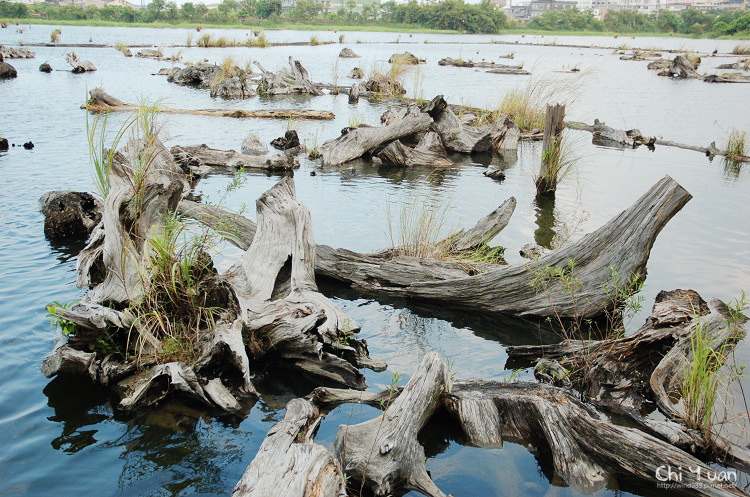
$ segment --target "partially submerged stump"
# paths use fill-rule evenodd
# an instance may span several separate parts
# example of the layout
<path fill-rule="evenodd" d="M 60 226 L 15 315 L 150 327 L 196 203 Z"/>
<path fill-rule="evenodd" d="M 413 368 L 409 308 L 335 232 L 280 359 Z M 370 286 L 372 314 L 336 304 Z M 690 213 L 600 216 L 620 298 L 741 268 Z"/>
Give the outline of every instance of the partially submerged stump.
<path fill-rule="evenodd" d="M 558 177 L 560 170 L 563 166 L 562 147 L 561 139 L 564 128 L 565 105 L 557 104 L 555 106 L 548 104 L 546 108 L 544 134 L 542 149 L 543 153 L 540 172 L 535 182 L 536 185 L 537 195 L 545 195 L 554 194 L 557 185 Z"/>
<path fill-rule="evenodd" d="M 427 114 L 416 111 L 409 113 L 402 119 L 388 126 L 382 127 L 361 127 L 349 130 L 336 139 L 327 141 L 320 148 L 324 163 L 328 165 L 339 165 L 372 152 L 398 139 L 421 132 L 426 131 L 432 123 L 432 118 Z"/>
<path fill-rule="evenodd" d="M 274 95 L 300 93 L 304 93 L 318 96 L 324 93 L 311 82 L 308 72 L 301 63 L 290 56 L 288 60 L 289 68 L 283 68 L 275 73 L 267 71 L 257 60 L 255 63 L 262 71 L 262 78 L 257 89 L 258 93 L 264 95 Z"/>
<path fill-rule="evenodd" d="M 40 199 L 42 212 L 45 216 L 44 229 L 45 236 L 49 239 L 77 239 L 85 241 L 93 230 L 101 220 L 103 206 L 102 201 L 87 192 L 55 191 L 44 194 Z"/>
<path fill-rule="evenodd" d="M 358 56 L 352 49 L 348 48 L 343 48 L 339 54 L 338 57 L 343 58 L 359 58 L 359 54 Z"/>
<path fill-rule="evenodd" d="M 224 79 L 219 82 L 214 82 L 211 87 L 210 93 L 213 98 L 219 97 L 226 100 L 247 99 L 258 95 L 251 87 L 244 71 L 234 71 L 240 73 Z"/>
<path fill-rule="evenodd" d="M 364 83 L 365 90 L 371 93 L 397 96 L 405 94 L 406 90 L 400 82 L 381 73 L 375 73 Z"/>
<path fill-rule="evenodd" d="M 393 141 L 376 156 L 385 163 L 410 167 L 417 166 L 449 167 L 453 165 L 438 135 L 433 132 L 425 132 L 416 146 L 412 148 L 404 144 L 398 140 Z"/>
<path fill-rule="evenodd" d="M 340 427 L 334 445 L 334 453 L 347 474 L 356 482 L 362 482 L 378 496 L 390 495 L 405 490 L 416 490 L 428 496 L 441 497 L 446 496 L 435 484 L 426 471 L 424 449 L 417 439 L 418 434 L 439 406 L 441 397 L 451 391 L 450 373 L 444 362 L 436 352 L 430 352 L 425 356 L 416 372 L 402 392 L 394 401 L 386 400 L 389 406 L 381 417 L 356 425 Z"/>
<path fill-rule="evenodd" d="M 394 64 L 417 65 L 421 63 L 425 63 L 425 59 L 420 59 L 413 54 L 407 51 L 401 54 L 395 53 L 388 59 L 388 63 Z"/>
<path fill-rule="evenodd" d="M 0 53 L 0 79 L 12 79 L 17 77 L 17 72 L 15 68 L 9 64 L 3 61 L 3 57 Z"/>
<path fill-rule="evenodd" d="M 40 65 L 39 70 L 40 72 L 51 73 L 53 69 L 52 68 L 49 64 L 45 62 Z"/>
<path fill-rule="evenodd" d="M 215 78 L 221 71 L 221 67 L 213 64 L 197 64 L 199 65 L 188 66 L 168 75 L 168 81 L 180 85 L 202 88 L 206 89 L 210 88 Z"/>
<path fill-rule="evenodd" d="M 353 104 L 354 104 L 358 103 L 359 99 L 359 85 L 355 83 L 351 87 L 348 93 L 348 103 Z"/>
<path fill-rule="evenodd" d="M 269 171 L 291 170 L 299 167 L 299 162 L 289 155 L 285 154 L 277 154 L 273 156 L 244 155 L 233 150 L 225 150 L 213 149 L 204 144 L 193 146 L 174 146 L 170 151 L 176 162 L 187 172 L 191 172 L 203 177 L 207 172 L 201 168 L 205 166 L 213 169 L 218 168 L 232 172 L 242 169 L 259 169 Z"/>
<path fill-rule="evenodd" d="M 320 422 L 320 415 L 316 407 L 301 399 L 294 399 L 287 404 L 285 418 L 270 429 L 258 452 L 233 490 L 232 497 L 255 497 L 276 495 L 290 497 L 345 497 L 346 487 L 342 470 L 338 462 L 326 448 L 313 442 L 314 436 Z"/>
<path fill-rule="evenodd" d="M 269 151 L 265 144 L 262 143 L 256 134 L 252 133 L 243 140 L 241 148 L 241 153 L 245 155 L 260 156 L 266 155 Z"/>
<path fill-rule="evenodd" d="M 362 79 L 364 76 L 362 69 L 358 67 L 354 67 L 347 75 L 347 78 L 356 79 Z"/>
<path fill-rule="evenodd" d="M 271 141 L 271 145 L 275 148 L 279 150 L 288 150 L 295 149 L 301 146 L 301 144 L 296 130 L 291 129 L 286 131 L 283 137 L 278 137 Z"/>
<path fill-rule="evenodd" d="M 677 78 L 699 78 L 703 77 L 696 71 L 696 65 L 686 57 L 681 55 L 677 55 L 668 67 L 658 74 L 661 76 L 665 76 Z"/>
<path fill-rule="evenodd" d="M 147 49 L 146 48 L 139 50 L 136 54 L 137 57 L 146 58 L 160 59 L 164 56 L 160 49 Z"/>
<path fill-rule="evenodd" d="M 87 60 L 82 61 L 75 52 L 69 52 L 65 54 L 65 59 L 73 68 L 72 72 L 77 73 L 92 72 L 97 70 L 93 63 Z"/>

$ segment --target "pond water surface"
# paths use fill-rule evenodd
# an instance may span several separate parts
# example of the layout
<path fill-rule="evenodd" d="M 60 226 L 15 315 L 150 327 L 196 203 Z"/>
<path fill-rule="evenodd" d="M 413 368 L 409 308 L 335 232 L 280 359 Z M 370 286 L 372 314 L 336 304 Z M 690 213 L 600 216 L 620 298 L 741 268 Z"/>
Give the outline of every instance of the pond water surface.
<path fill-rule="evenodd" d="M 18 79 L 0 82 L 0 134 L 18 146 L 0 155 L 0 460 L 0 495 L 226 495 L 240 478 L 272 424 L 282 419 L 289 392 L 271 388 L 239 416 L 214 416 L 169 402 L 150 412 L 123 412 L 106 391 L 72 378 L 45 379 L 38 367 L 60 337 L 46 319 L 45 303 L 78 299 L 84 293 L 75 287 L 75 260 L 80 247 L 59 245 L 44 239 L 38 198 L 47 191 L 61 189 L 92 191 L 83 104 L 89 89 L 99 86 L 124 102 L 157 101 L 177 108 L 324 108 L 337 114 L 334 122 L 293 122 L 303 141 L 320 144 L 354 121 L 376 125 L 388 103 L 347 104 L 346 95 L 225 102 L 211 99 L 207 91 L 176 86 L 153 74 L 170 62 L 124 57 L 112 48 L 76 48 L 79 55 L 94 62 L 99 71 L 78 75 L 69 72 L 62 47 L 33 47 L 36 59 L 8 61 L 18 69 Z M 512 195 L 519 201 L 511 223 L 492 243 L 505 246 L 508 263 L 522 262 L 517 248 L 536 239 L 576 239 L 600 226 L 629 205 L 665 174 L 672 176 L 694 196 L 658 236 L 648 264 L 644 309 L 629 325 L 630 332 L 641 325 L 658 290 L 693 287 L 705 298 L 733 299 L 750 286 L 750 173 L 694 152 L 669 148 L 617 150 L 593 146 L 588 132 L 570 132 L 580 159 L 559 188 L 553 206 L 535 203 L 533 181 L 541 156 L 539 143 L 522 143 L 516 161 L 503 162 L 492 156 L 455 157 L 456 167 L 438 171 L 421 168 L 407 170 L 367 164 L 330 170 L 304 158 L 295 176 L 298 199 L 310 208 L 316 242 L 365 252 L 390 245 L 387 213 L 416 198 L 447 207 L 446 229 L 469 226 Z M 595 117 L 612 126 L 694 145 L 724 144 L 731 128 L 750 131 L 750 85 L 712 85 L 697 81 L 672 81 L 645 69 L 646 62 L 622 62 L 611 47 L 653 47 L 721 54 L 703 59 L 703 72 L 735 59 L 727 56 L 736 42 L 711 40 L 447 35 L 396 33 L 344 33 L 344 44 L 258 48 L 181 48 L 195 30 L 79 27 L 62 27 L 62 43 L 149 44 L 189 62 L 220 62 L 228 55 L 241 65 L 258 59 L 269 70 L 280 68 L 291 54 L 305 65 L 314 81 L 352 85 L 345 75 L 355 64 L 368 72 L 385 67 L 390 54 L 407 50 L 428 61 L 404 75 L 407 96 L 428 99 L 442 93 L 449 102 L 482 107 L 495 107 L 508 90 L 527 84 L 530 77 L 488 74 L 480 70 L 437 66 L 442 56 L 525 65 L 537 77 L 566 81 L 574 91 L 568 96 L 567 118 L 591 123 Z M 370 390 L 384 389 L 398 370 L 407 382 L 424 354 L 432 350 L 452 359 L 457 378 L 495 380 L 507 378 L 505 346 L 539 341 L 538 327 L 418 306 L 395 299 L 374 300 L 347 289 L 325 287 L 325 291 L 361 326 L 372 356 L 389 363 L 385 373 L 365 372 Z M 428 445 L 428 468 L 439 487 L 457 496 L 578 495 L 556 476 L 548 457 L 520 444 L 489 450 L 462 446 L 448 434 Z M 163 119 L 166 145 L 205 143 L 214 148 L 238 148 L 247 134 L 256 133 L 264 143 L 284 134 L 288 122 L 171 115 Z M 339 425 L 374 418 L 373 408 L 341 406 L 326 417 L 317 439 L 330 448 Z M 276 176 L 248 172 L 247 181 L 224 202 L 234 210 L 246 204 L 251 218 L 254 199 L 280 179 Z M 0 45 L 45 43 L 54 25 L 0 29 Z M 274 31 L 266 33 L 271 42 L 308 41 L 313 33 L 322 41 L 338 41 L 339 33 Z M 198 184 L 197 192 L 215 200 L 230 178 L 214 175 Z M 488 164 L 505 168 L 506 180 L 498 183 L 481 175 Z M 601 495 L 623 494 L 628 484 L 613 479 Z M 740 363 L 750 363 L 750 349 L 743 343 L 736 354 Z M 337 59 L 342 46 L 352 48 L 361 59 Z M 249 29 L 220 33 L 238 40 L 247 39 Z M 222 266 L 238 254 L 228 246 L 220 255 Z M 36 70 L 46 60 L 56 70 L 49 75 Z M 36 146 L 29 152 L 19 146 L 30 139 Z M 112 115 L 113 128 L 126 117 Z M 561 72 L 579 67 L 579 74 Z M 514 60 L 498 58 L 513 53 Z"/>

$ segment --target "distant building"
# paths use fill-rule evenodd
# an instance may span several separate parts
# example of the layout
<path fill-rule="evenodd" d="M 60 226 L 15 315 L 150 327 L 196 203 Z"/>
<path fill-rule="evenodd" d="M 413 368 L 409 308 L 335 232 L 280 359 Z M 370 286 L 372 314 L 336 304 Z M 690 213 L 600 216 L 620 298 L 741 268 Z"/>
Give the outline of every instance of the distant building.
<path fill-rule="evenodd" d="M 532 0 L 529 4 L 529 14 L 531 18 L 541 15 L 546 12 L 552 10 L 557 11 L 561 11 L 576 8 L 577 6 L 577 1 L 563 0 Z"/>

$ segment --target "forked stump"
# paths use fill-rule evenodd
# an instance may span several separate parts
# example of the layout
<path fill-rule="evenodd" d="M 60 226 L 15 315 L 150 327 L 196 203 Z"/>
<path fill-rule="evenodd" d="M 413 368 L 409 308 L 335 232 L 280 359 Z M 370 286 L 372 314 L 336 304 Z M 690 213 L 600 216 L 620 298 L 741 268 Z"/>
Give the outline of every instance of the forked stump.
<path fill-rule="evenodd" d="M 426 457 L 423 448 L 417 439 L 417 435 L 431 417 L 440 402 L 441 396 L 451 389 L 448 367 L 435 351 L 425 356 L 416 372 L 402 392 L 385 413 L 377 418 L 357 425 L 340 427 L 334 445 L 334 452 L 345 471 L 356 482 L 364 483 L 376 496 L 390 495 L 402 490 L 416 490 L 428 496 L 439 497 L 445 496 L 428 475 L 425 466 Z"/>

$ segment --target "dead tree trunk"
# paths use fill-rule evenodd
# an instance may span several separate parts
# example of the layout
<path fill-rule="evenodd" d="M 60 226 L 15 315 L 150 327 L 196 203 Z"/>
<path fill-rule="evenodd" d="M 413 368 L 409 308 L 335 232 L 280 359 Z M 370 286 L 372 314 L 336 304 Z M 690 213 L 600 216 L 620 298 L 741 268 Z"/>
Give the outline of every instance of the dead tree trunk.
<path fill-rule="evenodd" d="M 258 86 L 258 94 L 264 94 L 275 95 L 279 94 L 306 93 L 318 96 L 324 93 L 310 81 L 308 72 L 301 64 L 301 63 L 290 56 L 288 60 L 289 68 L 283 68 L 275 73 L 268 71 L 257 61 L 254 63 L 261 69 L 263 77 Z"/>
<path fill-rule="evenodd" d="M 430 418 L 439 404 L 442 395 L 450 391 L 451 383 L 447 366 L 436 352 L 431 352 L 426 355 L 415 374 L 395 401 L 386 400 L 390 405 L 381 417 L 357 425 L 340 427 L 334 445 L 334 452 L 347 473 L 356 482 L 363 482 L 377 496 L 391 495 L 400 490 L 416 490 L 429 496 L 438 497 L 445 496 L 428 475 L 425 466 L 425 453 L 416 436 Z"/>
<path fill-rule="evenodd" d="M 364 378 L 357 368 L 366 367 L 376 370 L 385 370 L 386 364 L 369 358 L 365 342 L 352 338 L 361 327 L 342 312 L 317 290 L 314 273 L 315 251 L 309 212 L 305 206 L 296 202 L 293 179 L 286 177 L 257 200 L 258 227 L 252 242 L 240 261 L 231 268 L 225 276 L 234 289 L 239 301 L 243 323 L 243 335 L 251 356 L 256 360 L 277 358 L 318 378 L 355 388 L 365 388 Z"/>
<path fill-rule="evenodd" d="M 326 448 L 313 442 L 314 436 L 320 421 L 318 409 L 305 400 L 293 399 L 287 406 L 284 419 L 272 427 L 255 457 L 232 492 L 232 497 L 266 497 L 275 496 L 298 497 L 342 497 L 346 495 L 345 483 L 341 468 L 338 462 Z"/>
<path fill-rule="evenodd" d="M 611 281 L 611 266 L 624 279 L 644 273 L 651 247 L 661 229 L 690 199 L 691 195 L 672 179 L 666 176 L 631 206 L 599 229 L 573 244 L 545 255 L 532 265 L 490 266 L 483 272 L 469 277 L 466 266 L 441 260 L 396 256 L 389 250 L 368 254 L 363 254 L 322 245 L 317 247 L 315 271 L 317 275 L 335 279 L 372 293 L 403 296 L 441 303 L 445 305 L 482 311 L 546 317 L 556 312 L 565 317 L 590 317 L 601 315 L 610 304 L 610 298 L 601 287 Z M 547 267 L 565 267 L 572 258 L 576 263 L 575 276 L 582 284 L 575 303 L 570 294 L 556 284 L 547 292 L 535 291 L 531 285 L 538 272 L 545 273 Z M 209 223 L 216 219 L 214 210 L 183 203 L 183 210 Z M 243 244 L 253 239 L 253 234 L 248 230 L 241 237 Z"/>
<path fill-rule="evenodd" d="M 564 128 L 565 105 L 557 104 L 553 106 L 548 104 L 546 111 L 543 144 L 542 148 L 543 152 L 540 174 L 536 181 L 536 189 L 538 195 L 545 195 L 554 194 L 558 180 L 558 176 L 563 165 L 561 136 Z"/>
<path fill-rule="evenodd" d="M 359 84 L 355 83 L 356 84 L 353 84 L 349 92 L 348 97 L 348 103 L 353 104 L 354 104 L 358 103 L 360 90 L 359 89 Z"/>
<path fill-rule="evenodd" d="M 432 122 L 432 118 L 427 114 L 416 111 L 408 113 L 403 119 L 384 127 L 361 127 L 349 130 L 337 138 L 326 142 L 320 148 L 324 163 L 330 166 L 342 164 L 348 161 L 359 158 L 380 148 L 395 140 L 427 130 Z"/>
<path fill-rule="evenodd" d="M 377 156 L 385 163 L 410 167 L 417 166 L 448 167 L 453 165 L 438 135 L 433 132 L 426 132 L 420 139 L 416 147 L 411 148 L 403 144 L 399 139 L 392 142 L 381 151 Z"/>

